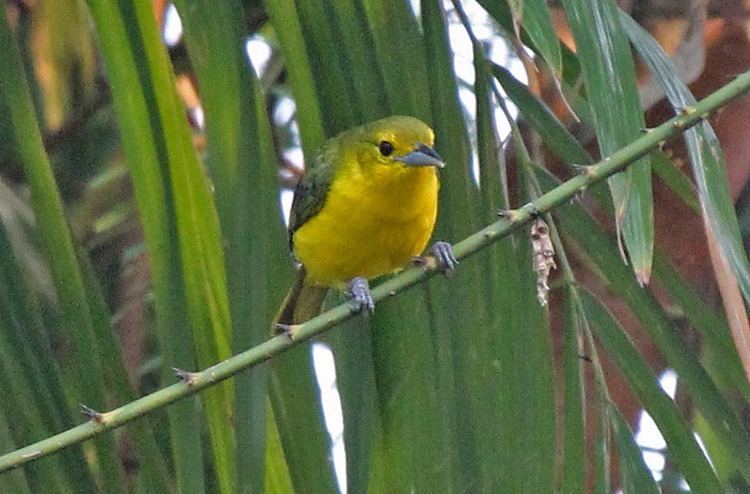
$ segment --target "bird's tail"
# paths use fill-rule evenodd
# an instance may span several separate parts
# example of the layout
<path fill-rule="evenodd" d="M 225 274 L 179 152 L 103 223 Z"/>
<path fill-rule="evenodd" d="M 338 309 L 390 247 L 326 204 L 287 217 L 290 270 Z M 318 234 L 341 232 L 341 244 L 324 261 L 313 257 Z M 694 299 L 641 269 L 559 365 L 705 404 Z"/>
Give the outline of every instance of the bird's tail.
<path fill-rule="evenodd" d="M 299 324 L 303 323 L 319 314 L 328 291 L 328 287 L 306 283 L 306 277 L 304 267 L 298 270 L 297 276 L 278 313 L 274 323 L 287 326 Z"/>

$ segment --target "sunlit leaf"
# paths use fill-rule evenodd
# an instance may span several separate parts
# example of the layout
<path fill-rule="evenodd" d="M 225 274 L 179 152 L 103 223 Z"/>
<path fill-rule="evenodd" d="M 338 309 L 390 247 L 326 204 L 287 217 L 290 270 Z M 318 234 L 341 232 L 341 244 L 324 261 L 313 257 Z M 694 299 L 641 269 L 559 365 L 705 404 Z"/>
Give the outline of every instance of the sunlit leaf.
<path fill-rule="evenodd" d="M 201 331 L 211 330 L 201 318 L 210 307 L 221 310 L 220 306 L 202 298 L 215 289 L 205 277 L 208 262 L 215 267 L 222 257 L 199 260 L 203 241 L 218 242 L 217 225 L 213 224 L 199 236 L 190 236 L 185 229 L 198 226 L 192 221 L 212 215 L 213 205 L 193 217 L 194 200 L 207 201 L 207 183 L 190 142 L 187 125 L 176 94 L 168 60 L 157 31 L 150 6 L 145 4 L 117 5 L 105 1 L 91 0 L 89 4 L 99 37 L 99 42 L 112 93 L 124 150 L 127 158 L 148 247 L 154 288 L 159 345 L 166 363 L 162 374 L 165 379 L 172 379 L 170 367 L 193 369 L 197 368 L 190 330 L 191 322 L 197 325 L 194 337 L 202 334 L 210 340 L 214 338 Z M 169 408 L 171 445 L 179 490 L 198 493 L 204 491 L 203 449 L 201 445 L 199 415 L 195 413 L 195 400 L 186 400 Z M 228 352 L 225 328 L 214 336 L 224 339 L 224 353 Z M 188 273 L 196 285 L 193 291 L 187 291 Z M 224 394 L 218 389 L 212 396 L 216 398 Z M 183 258 L 190 251 L 195 257 Z M 209 407 L 220 406 L 215 400 Z M 208 249 L 202 255 L 217 251 Z M 188 302 L 189 295 L 198 298 Z M 180 176 L 182 181 L 173 183 Z"/>

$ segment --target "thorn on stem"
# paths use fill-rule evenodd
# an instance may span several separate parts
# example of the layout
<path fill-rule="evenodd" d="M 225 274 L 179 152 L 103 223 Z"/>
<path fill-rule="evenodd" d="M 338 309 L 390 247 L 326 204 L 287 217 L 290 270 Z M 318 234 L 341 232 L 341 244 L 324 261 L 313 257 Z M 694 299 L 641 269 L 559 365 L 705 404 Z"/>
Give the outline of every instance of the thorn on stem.
<path fill-rule="evenodd" d="M 520 212 L 516 209 L 501 209 L 496 212 L 498 217 L 507 219 L 510 223 L 514 223 L 518 221 L 518 217 L 520 216 Z"/>
<path fill-rule="evenodd" d="M 697 110 L 694 106 L 685 106 L 676 108 L 678 115 L 684 117 L 690 117 L 696 114 Z M 685 119 L 680 118 L 674 122 L 673 126 L 677 129 L 682 129 L 684 128 L 689 124 L 683 120 Z M 705 116 L 701 117 L 705 119 Z"/>
<path fill-rule="evenodd" d="M 80 405 L 80 411 L 82 415 L 84 415 L 87 419 L 99 424 L 103 423 L 103 414 L 86 405 L 82 403 Z"/>
<path fill-rule="evenodd" d="M 190 372 L 176 367 L 171 369 L 177 378 L 185 383 L 190 386 L 190 385 L 194 384 L 197 373 Z"/>
<path fill-rule="evenodd" d="M 593 361 L 591 357 L 589 355 L 585 354 L 580 354 L 579 353 L 578 358 L 585 361 L 589 363 L 593 363 Z"/>
<path fill-rule="evenodd" d="M 676 110 L 682 115 L 689 116 L 695 114 L 697 111 L 695 107 L 686 105 L 679 108 Z"/>
<path fill-rule="evenodd" d="M 290 340 L 294 341 L 296 332 L 301 326 L 300 324 L 285 324 L 276 322 L 274 326 L 276 331 L 276 335 L 283 335 L 287 336 Z"/>
<path fill-rule="evenodd" d="M 585 177 L 590 178 L 594 176 L 599 167 L 598 165 L 587 165 L 573 164 L 572 166 L 575 171 L 579 174 Z"/>

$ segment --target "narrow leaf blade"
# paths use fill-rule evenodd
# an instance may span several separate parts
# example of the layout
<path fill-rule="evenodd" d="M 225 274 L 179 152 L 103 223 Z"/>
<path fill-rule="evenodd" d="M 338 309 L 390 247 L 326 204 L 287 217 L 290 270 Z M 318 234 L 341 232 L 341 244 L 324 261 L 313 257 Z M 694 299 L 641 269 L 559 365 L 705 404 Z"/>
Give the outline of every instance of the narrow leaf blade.
<path fill-rule="evenodd" d="M 614 1 L 574 0 L 564 0 L 563 4 L 576 45 L 577 52 L 586 84 L 588 102 L 592 111 L 593 125 L 596 131 L 601 155 L 606 156 L 636 139 L 645 124 L 638 96 L 634 65 L 627 41 L 621 26 L 616 5 Z M 640 160 L 625 172 L 611 177 L 609 183 L 615 210 L 615 219 L 621 230 L 628 255 L 640 284 L 647 284 L 650 277 L 653 252 L 654 231 L 650 163 L 648 157 Z"/>

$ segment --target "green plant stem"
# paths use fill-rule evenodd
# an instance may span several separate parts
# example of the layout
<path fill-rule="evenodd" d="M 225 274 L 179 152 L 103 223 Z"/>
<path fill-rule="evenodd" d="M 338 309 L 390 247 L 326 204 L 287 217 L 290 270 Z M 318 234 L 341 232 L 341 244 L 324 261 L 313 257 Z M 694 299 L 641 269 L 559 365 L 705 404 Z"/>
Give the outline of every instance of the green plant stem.
<path fill-rule="evenodd" d="M 28 462 L 51 454 L 73 444 L 79 443 L 218 383 L 250 367 L 255 366 L 356 316 L 348 304 L 342 304 L 294 328 L 294 338 L 284 335 L 275 336 L 261 344 L 199 372 L 188 374 L 184 380 L 106 413 L 99 414 L 83 424 L 0 457 L 0 473 L 16 468 Z M 459 260 L 471 256 L 533 220 L 538 214 L 550 211 L 558 205 L 570 200 L 591 186 L 620 171 L 655 148 L 662 142 L 696 124 L 709 114 L 750 89 L 750 72 L 745 72 L 733 81 L 690 108 L 661 125 L 646 132 L 643 136 L 594 165 L 585 167 L 581 173 L 498 221 L 471 235 L 454 246 L 454 253 Z M 373 299 L 378 302 L 391 297 L 440 273 L 439 267 L 432 261 L 422 266 L 408 268 L 400 274 L 380 284 L 372 290 Z"/>

